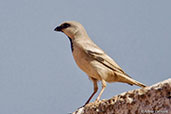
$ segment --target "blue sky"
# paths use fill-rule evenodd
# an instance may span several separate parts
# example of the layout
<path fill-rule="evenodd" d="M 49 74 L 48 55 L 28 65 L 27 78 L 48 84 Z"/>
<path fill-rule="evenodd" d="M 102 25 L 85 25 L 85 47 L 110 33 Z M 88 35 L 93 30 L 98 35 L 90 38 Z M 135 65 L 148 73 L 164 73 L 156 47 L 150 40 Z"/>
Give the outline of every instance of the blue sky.
<path fill-rule="evenodd" d="M 171 6 L 170 8 L 171 1 L 167 0 L 163 1 L 159 0 L 147 0 L 139 1 L 135 0 L 129 1 L 125 0 L 101 1 L 96 0 L 92 1 L 88 0 L 61 0 L 63 1 L 57 0 L 17 0 L 13 1 L 7 0 L 0 1 L 0 5 L 0 81 L 0 114 L 56 114 L 58 113 L 63 114 L 72 112 L 83 105 L 93 91 L 93 84 L 88 78 L 88 76 L 77 67 L 71 52 L 69 41 L 64 34 L 55 32 L 53 31 L 55 27 L 65 21 L 74 20 L 79 22 L 84 26 L 92 40 L 117 62 L 125 72 L 135 79 L 147 85 L 151 85 L 169 78 L 171 74 L 171 60 L 170 62 L 171 54 L 171 20 Z M 136 86 L 131 86 L 121 83 L 112 83 L 107 85 L 107 87 L 103 94 L 101 99 L 108 99 L 115 95 L 134 89 L 140 88 Z M 99 89 L 101 88 L 101 84 L 99 82 Z M 97 95 L 91 100 L 94 101 Z"/>

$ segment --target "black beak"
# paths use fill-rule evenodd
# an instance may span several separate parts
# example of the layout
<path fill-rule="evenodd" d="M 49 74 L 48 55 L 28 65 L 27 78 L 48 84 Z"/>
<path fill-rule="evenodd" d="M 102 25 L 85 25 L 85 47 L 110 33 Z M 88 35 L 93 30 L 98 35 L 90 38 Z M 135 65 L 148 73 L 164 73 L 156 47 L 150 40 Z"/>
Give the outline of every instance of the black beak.
<path fill-rule="evenodd" d="M 62 27 L 61 26 L 57 26 L 54 30 L 55 31 L 62 31 Z"/>

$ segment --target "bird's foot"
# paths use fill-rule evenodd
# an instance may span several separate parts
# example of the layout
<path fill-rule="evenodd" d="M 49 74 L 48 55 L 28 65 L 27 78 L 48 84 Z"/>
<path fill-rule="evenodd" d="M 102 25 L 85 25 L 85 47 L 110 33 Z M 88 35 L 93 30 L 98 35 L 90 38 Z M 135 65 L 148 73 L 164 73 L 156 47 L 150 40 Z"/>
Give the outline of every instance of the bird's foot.
<path fill-rule="evenodd" d="M 99 98 L 98 100 L 97 98 L 94 103 L 96 104 L 100 102 Z"/>

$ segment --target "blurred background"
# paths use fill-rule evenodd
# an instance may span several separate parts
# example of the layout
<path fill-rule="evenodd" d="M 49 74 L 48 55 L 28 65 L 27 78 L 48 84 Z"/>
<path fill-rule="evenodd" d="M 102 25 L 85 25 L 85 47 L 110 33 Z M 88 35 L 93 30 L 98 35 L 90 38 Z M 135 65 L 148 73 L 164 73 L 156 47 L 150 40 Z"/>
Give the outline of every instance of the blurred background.
<path fill-rule="evenodd" d="M 129 1 L 125 0 L 111 0 L 109 1 L 89 0 L 28 0 L 0 0 L 0 114 L 64 114 L 72 112 L 84 104 L 93 91 L 93 85 L 86 74 L 79 69 L 73 59 L 69 41 L 64 34 L 55 32 L 53 31 L 55 27 L 64 21 L 73 20 L 80 22 L 84 26 L 92 40 L 117 62 L 125 72 L 135 79 L 149 86 L 161 81 L 168 79 L 171 75 L 171 30 L 171 13 L 170 0 L 145 0 L 141 1 L 133 0 Z M 112 83 L 107 85 L 107 87 L 103 94 L 101 99 L 108 99 L 115 95 L 131 90 L 140 88 L 139 87 L 121 83 Z M 94 101 L 99 93 L 99 91 L 98 92 L 91 102 Z M 101 89 L 101 83 L 99 83 L 99 90 Z"/>

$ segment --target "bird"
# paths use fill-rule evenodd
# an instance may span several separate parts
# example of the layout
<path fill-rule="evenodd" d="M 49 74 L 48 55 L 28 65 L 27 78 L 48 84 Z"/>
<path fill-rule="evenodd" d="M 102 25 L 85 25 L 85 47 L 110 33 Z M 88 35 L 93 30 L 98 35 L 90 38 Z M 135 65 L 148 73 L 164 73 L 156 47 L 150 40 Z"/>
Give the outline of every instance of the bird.
<path fill-rule="evenodd" d="M 97 93 L 98 89 L 98 84 L 96 84 L 100 81 L 102 85 L 102 89 L 101 89 L 99 94 L 95 101 L 97 101 L 98 102 L 100 100 L 101 96 L 105 89 L 107 85 L 106 82 L 110 83 L 113 82 L 119 82 L 126 83 L 130 85 L 135 85 L 139 86 L 143 88 L 147 86 L 137 81 L 132 78 L 126 73 L 122 70 L 120 66 L 110 57 L 99 47 L 94 43 L 88 35 L 84 27 L 79 22 L 75 21 L 65 21 L 54 29 L 54 31 L 61 32 L 65 34 L 69 39 L 71 46 L 72 54 L 76 63 L 80 69 L 86 73 L 91 81 L 93 82 L 94 90 L 93 92 L 86 102 L 85 105 L 88 104 L 95 94 Z"/>

